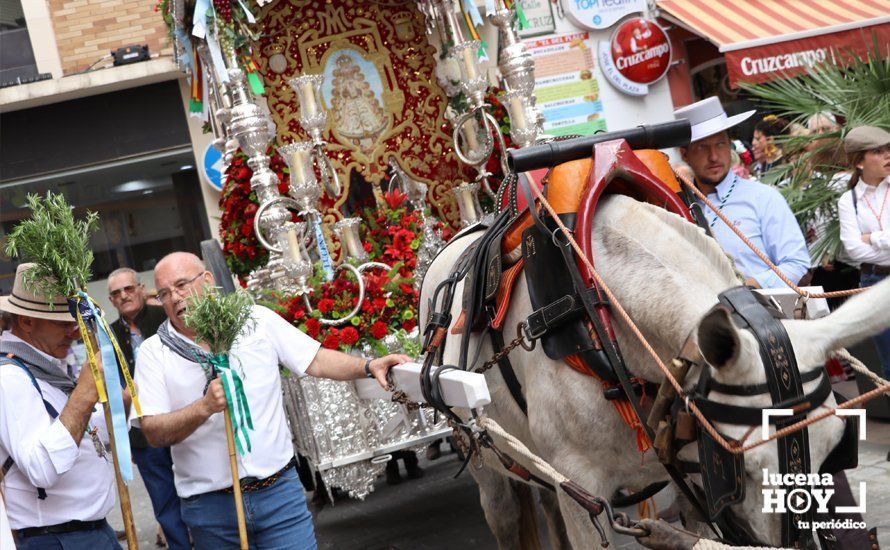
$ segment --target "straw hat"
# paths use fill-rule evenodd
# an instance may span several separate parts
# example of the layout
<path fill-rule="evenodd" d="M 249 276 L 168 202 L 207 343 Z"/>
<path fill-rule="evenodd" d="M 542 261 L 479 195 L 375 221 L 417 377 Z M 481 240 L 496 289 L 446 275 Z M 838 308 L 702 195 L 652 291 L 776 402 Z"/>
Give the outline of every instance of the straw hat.
<path fill-rule="evenodd" d="M 25 272 L 36 265 L 32 263 L 22 263 L 17 268 L 12 291 L 9 296 L 0 296 L 0 311 L 35 318 L 57 321 L 75 321 L 69 311 L 69 307 L 66 298 L 61 296 L 52 296 L 48 297 L 41 294 L 36 294 L 27 289 L 23 283 L 23 277 Z"/>
<path fill-rule="evenodd" d="M 756 110 L 752 110 L 732 116 L 727 115 L 717 97 L 711 97 L 673 111 L 675 118 L 679 120 L 689 120 L 691 127 L 691 135 L 690 142 L 694 142 L 728 129 L 744 121 L 754 114 Z"/>

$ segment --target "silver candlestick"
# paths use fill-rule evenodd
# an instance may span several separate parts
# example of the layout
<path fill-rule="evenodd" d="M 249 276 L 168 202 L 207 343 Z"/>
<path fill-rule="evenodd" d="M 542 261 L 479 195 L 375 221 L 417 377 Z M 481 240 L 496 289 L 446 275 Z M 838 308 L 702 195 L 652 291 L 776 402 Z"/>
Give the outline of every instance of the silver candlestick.
<path fill-rule="evenodd" d="M 314 156 L 319 168 L 323 185 L 327 193 L 332 199 L 336 199 L 341 193 L 340 179 L 330 160 L 325 153 L 326 143 L 323 138 L 322 134 L 327 124 L 327 112 L 323 104 L 321 89 L 324 79 L 324 75 L 315 75 L 303 75 L 287 81 L 297 94 L 300 107 L 300 124 L 311 137 L 314 147 Z"/>

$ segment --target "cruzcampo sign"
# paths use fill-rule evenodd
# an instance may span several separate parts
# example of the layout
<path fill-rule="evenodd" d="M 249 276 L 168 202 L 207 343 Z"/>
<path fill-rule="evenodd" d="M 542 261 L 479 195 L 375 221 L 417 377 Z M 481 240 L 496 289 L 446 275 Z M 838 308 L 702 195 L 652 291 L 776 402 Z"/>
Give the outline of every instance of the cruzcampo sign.
<path fill-rule="evenodd" d="M 629 14 L 643 12 L 646 8 L 646 0 L 563 0 L 563 5 L 565 12 L 573 23 L 582 28 L 597 29 L 603 29 L 609 27 L 622 18 Z"/>
<path fill-rule="evenodd" d="M 598 56 L 602 72 L 609 82 L 621 91 L 630 95 L 641 96 L 648 94 L 648 86 L 663 78 L 670 67 L 672 51 L 669 39 L 665 31 L 654 21 L 642 18 L 633 18 L 623 22 L 616 28 L 609 42 L 601 41 L 598 47 Z"/>

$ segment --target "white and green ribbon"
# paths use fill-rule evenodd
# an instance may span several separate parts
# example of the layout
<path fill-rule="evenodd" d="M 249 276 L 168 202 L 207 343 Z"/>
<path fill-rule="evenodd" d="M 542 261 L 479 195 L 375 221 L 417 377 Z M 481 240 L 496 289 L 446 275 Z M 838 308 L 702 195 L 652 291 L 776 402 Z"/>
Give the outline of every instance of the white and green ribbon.
<path fill-rule="evenodd" d="M 249 453 L 252 449 L 248 430 L 254 430 L 250 409 L 241 377 L 235 369 L 231 368 L 228 354 L 224 353 L 209 357 L 208 361 L 220 378 L 226 398 L 228 413 L 232 422 L 235 442 L 238 453 L 242 455 Z"/>

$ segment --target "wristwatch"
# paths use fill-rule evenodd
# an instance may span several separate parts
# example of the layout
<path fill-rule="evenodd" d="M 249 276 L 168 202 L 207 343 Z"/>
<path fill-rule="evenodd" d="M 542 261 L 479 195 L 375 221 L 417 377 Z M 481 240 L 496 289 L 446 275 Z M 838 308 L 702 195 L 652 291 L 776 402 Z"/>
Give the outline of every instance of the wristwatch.
<path fill-rule="evenodd" d="M 373 379 L 374 377 L 370 369 L 370 365 L 372 361 L 372 359 L 368 359 L 364 364 L 364 371 L 367 378 L 369 378 Z"/>

